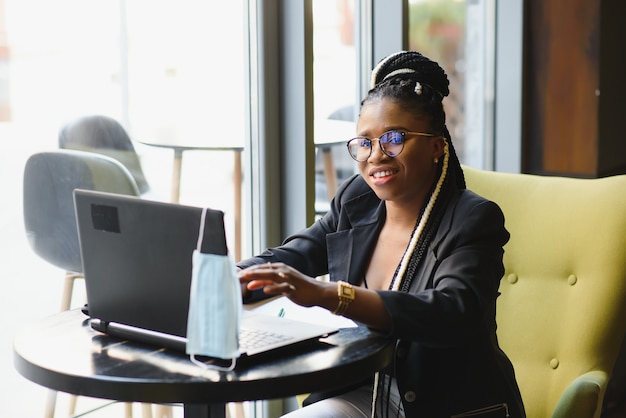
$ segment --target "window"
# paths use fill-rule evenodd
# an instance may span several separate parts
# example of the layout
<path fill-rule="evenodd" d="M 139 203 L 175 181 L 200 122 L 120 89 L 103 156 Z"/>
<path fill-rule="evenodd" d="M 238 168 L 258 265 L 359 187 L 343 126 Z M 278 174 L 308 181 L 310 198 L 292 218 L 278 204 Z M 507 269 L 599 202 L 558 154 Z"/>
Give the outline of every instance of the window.
<path fill-rule="evenodd" d="M 450 82 L 450 94 L 445 100 L 446 122 L 459 157 L 462 161 L 464 155 L 465 115 L 465 26 L 466 19 L 465 0 L 412 0 L 409 7 L 409 49 L 417 51 L 440 64 L 447 74 Z"/>
<path fill-rule="evenodd" d="M 444 101 L 448 128 L 461 162 L 475 167 L 488 169 L 494 166 L 494 134 L 495 14 L 495 0 L 474 1 L 458 0 L 411 0 L 409 4 L 409 48 L 419 51 L 430 58 L 440 63 L 448 75 L 450 82 L 450 94 Z"/>
<path fill-rule="evenodd" d="M 11 160 L 2 166 L 19 174 L 25 157 L 38 150 L 56 148 L 59 128 L 74 117 L 95 114 L 107 115 L 122 123 L 134 141 L 152 192 L 150 198 L 169 201 L 172 181 L 173 150 L 148 146 L 142 143 L 234 145 L 244 143 L 245 127 L 243 1 L 225 2 L 216 14 L 214 4 L 195 0 L 153 2 L 144 0 L 114 2 L 104 1 L 61 0 L 52 3 L 40 0 L 4 0 L 5 43 L 8 57 L 3 64 L 2 90 L 5 102 L 0 129 L 4 130 L 14 152 L 2 157 Z M 233 189 L 222 185 L 233 183 L 235 159 L 218 152 L 190 152 L 183 154 L 181 203 L 205 205 L 225 210 L 229 226 L 233 221 Z M 15 197 L 21 194 L 21 185 L 14 181 L 7 185 Z M 12 210 L 20 212 L 14 199 Z"/>
<path fill-rule="evenodd" d="M 27 243 L 22 220 L 22 174 L 25 161 L 33 152 L 58 148 L 58 131 L 66 121 L 82 115 L 102 114 L 120 121 L 131 135 L 151 189 L 149 198 L 170 201 L 173 167 L 173 150 L 143 144 L 138 141 L 174 140 L 190 144 L 243 144 L 246 130 L 245 61 L 244 1 L 210 2 L 199 0 L 117 0 L 0 0 L 0 134 L 4 147 L 0 157 L 0 180 L 4 198 L 0 210 L 0 249 L 4 262 L 5 299 L 2 304 L 6 319 L 2 332 L 11 336 L 30 321 L 57 312 L 60 306 L 64 272 L 38 258 Z M 183 158 L 180 203 L 204 205 L 224 210 L 231 248 L 234 238 L 233 181 L 235 177 L 234 159 L 229 152 L 185 151 Z M 5 392 L 14 394 L 6 416 L 42 416 L 47 391 L 19 376 L 13 367 L 10 337 L 0 347 L 1 367 L 10 378 L 5 379 Z M 74 294 L 73 308 L 84 304 L 81 285 L 77 284 Z M 59 394 L 58 414 L 66 411 L 68 397 Z M 88 400 L 80 398 L 77 413 L 90 404 Z"/>
<path fill-rule="evenodd" d="M 325 212 L 338 185 L 356 171 L 356 167 L 346 150 L 345 142 L 355 135 L 356 130 L 355 123 L 358 110 L 357 85 L 357 51 L 354 37 L 355 31 L 354 27 L 355 15 L 354 0 L 314 0 L 313 5 L 314 105 L 316 155 L 315 178 L 315 210 L 317 214 Z"/>

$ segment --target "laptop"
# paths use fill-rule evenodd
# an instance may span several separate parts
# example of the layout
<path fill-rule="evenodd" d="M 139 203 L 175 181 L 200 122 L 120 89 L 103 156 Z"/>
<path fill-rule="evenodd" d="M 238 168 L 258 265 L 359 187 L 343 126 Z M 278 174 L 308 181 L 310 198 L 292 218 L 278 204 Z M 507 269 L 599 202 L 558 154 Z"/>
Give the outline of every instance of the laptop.
<path fill-rule="evenodd" d="M 192 270 L 192 254 L 197 245 L 202 208 L 149 200 L 133 196 L 77 189 L 74 193 L 77 226 L 88 302 L 88 311 L 92 328 L 113 336 L 174 349 L 185 353 L 188 310 Z M 315 324 L 244 310 L 241 317 L 240 350 L 242 356 L 252 356 L 307 341 L 315 341 L 339 330 L 338 326 Z M 207 209 L 201 252 L 222 255 L 228 255 L 223 211 Z M 252 346 L 246 343 L 250 334 L 265 335 Z"/>

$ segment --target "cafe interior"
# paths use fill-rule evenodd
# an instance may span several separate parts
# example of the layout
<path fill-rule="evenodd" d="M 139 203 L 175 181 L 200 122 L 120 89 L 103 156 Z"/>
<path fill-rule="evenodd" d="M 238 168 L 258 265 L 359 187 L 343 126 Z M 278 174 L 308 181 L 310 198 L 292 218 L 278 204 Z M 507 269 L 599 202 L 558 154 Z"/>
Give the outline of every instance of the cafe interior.
<path fill-rule="evenodd" d="M 626 417 L 626 236 L 626 142 L 623 133 L 626 61 L 623 56 L 621 17 L 626 11 L 625 2 L 590 0 L 249 0 L 217 2 L 194 0 L 0 0 L 0 137 L 4 146 L 0 165 L 3 202 L 0 206 L 0 242 L 4 286 L 0 304 L 3 339 L 0 348 L 2 416 L 21 418 L 44 417 L 184 417 L 186 412 L 177 404 L 126 403 L 53 391 L 22 376 L 15 366 L 14 338 L 27 326 L 61 311 L 81 308 L 87 301 L 81 274 L 47 255 L 61 244 L 52 241 L 48 250 L 36 249 L 27 232 L 44 210 L 41 192 L 31 192 L 34 183 L 54 189 L 54 177 L 35 180 L 26 174 L 30 159 L 38 153 L 75 150 L 114 158 L 131 173 L 140 198 L 223 210 L 228 247 L 236 261 L 254 255 L 313 223 L 327 211 L 339 185 L 358 171 L 346 150 L 346 141 L 354 136 L 361 102 L 369 87 L 369 73 L 380 59 L 398 50 L 416 50 L 440 63 L 449 76 L 451 95 L 443 100 L 448 124 L 469 188 L 501 205 L 513 240 L 505 247 L 505 269 L 498 302 L 498 339 L 514 364 L 528 417 Z M 299 406 L 300 397 L 228 403 L 227 417 L 272 418 Z"/>

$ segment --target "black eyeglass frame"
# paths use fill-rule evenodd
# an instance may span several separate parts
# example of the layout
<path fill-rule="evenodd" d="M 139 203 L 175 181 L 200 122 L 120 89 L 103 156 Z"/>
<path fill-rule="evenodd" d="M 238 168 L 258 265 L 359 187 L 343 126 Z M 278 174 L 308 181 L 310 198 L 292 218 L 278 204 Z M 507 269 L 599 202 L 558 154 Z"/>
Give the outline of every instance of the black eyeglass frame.
<path fill-rule="evenodd" d="M 372 142 L 377 139 L 382 152 L 387 156 L 391 158 L 395 158 L 402 153 L 406 140 L 411 138 L 406 138 L 407 135 L 423 136 L 428 137 L 436 137 L 441 136 L 437 134 L 411 131 L 397 130 L 393 129 L 385 132 L 377 138 L 371 139 L 367 137 L 363 136 L 359 136 L 349 139 L 346 144 L 349 154 L 355 161 L 359 162 L 363 162 L 367 160 L 371 156 L 372 150 Z M 401 144 L 402 148 L 395 154 L 391 155 L 386 151 L 381 140 L 384 137 L 392 133 L 400 133 L 402 141 Z M 351 147 L 350 144 L 355 140 L 367 140 L 370 144 L 369 148 L 369 152 L 366 158 L 362 159 L 358 159 L 351 151 Z"/>

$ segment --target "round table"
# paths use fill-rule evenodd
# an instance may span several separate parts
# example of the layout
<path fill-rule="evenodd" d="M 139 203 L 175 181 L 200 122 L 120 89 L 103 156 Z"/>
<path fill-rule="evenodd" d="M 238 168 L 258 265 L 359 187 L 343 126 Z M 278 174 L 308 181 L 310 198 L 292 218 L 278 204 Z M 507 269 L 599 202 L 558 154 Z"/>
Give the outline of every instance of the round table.
<path fill-rule="evenodd" d="M 122 340 L 99 333 L 90 327 L 88 318 L 79 310 L 71 310 L 47 317 L 21 331 L 14 340 L 14 363 L 18 372 L 31 381 L 55 390 L 85 396 L 131 402 L 168 403 L 184 403 L 186 417 L 224 417 L 226 402 L 281 398 L 328 389 L 344 387 L 366 379 L 390 363 L 393 355 L 393 342 L 365 327 L 345 328 L 313 345 L 299 346 L 259 358 L 241 359 L 234 371 L 226 373 L 203 369 L 194 365 L 184 353 Z"/>

